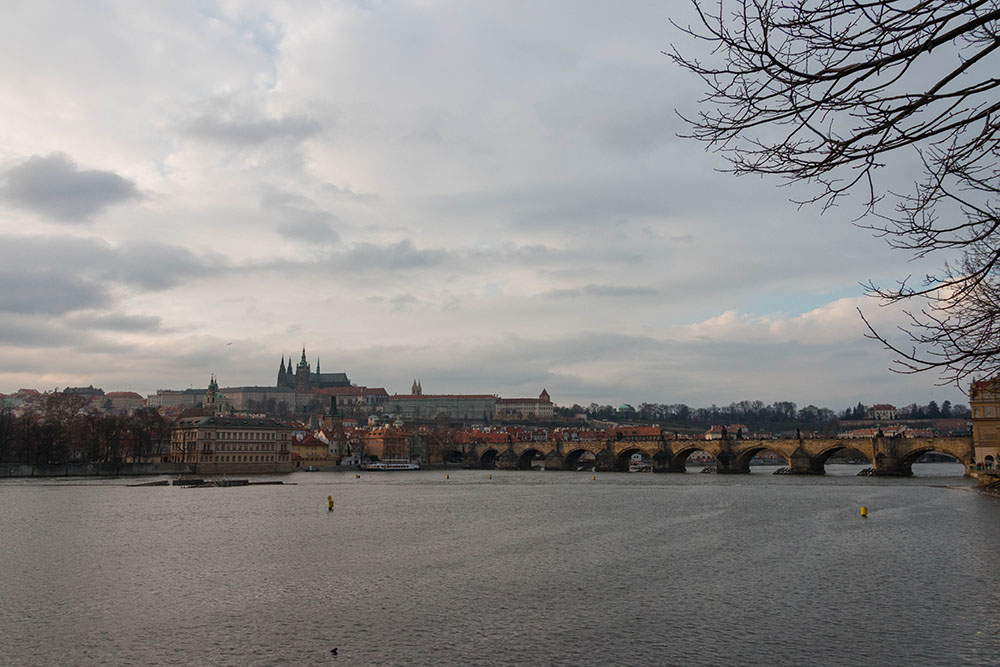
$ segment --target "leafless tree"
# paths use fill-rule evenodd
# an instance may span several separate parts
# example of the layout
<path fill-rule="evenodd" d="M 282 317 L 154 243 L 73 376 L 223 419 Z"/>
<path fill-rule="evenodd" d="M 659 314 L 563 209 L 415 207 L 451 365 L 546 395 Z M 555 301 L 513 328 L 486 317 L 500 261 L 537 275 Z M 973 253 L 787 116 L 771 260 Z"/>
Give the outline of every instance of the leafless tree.
<path fill-rule="evenodd" d="M 829 207 L 850 193 L 863 195 L 863 209 L 857 223 L 917 258 L 939 256 L 941 268 L 933 275 L 906 278 L 889 287 L 867 283 L 868 293 L 886 304 L 901 304 L 909 319 L 901 329 L 905 343 L 894 343 L 867 323 L 870 335 L 896 354 L 893 369 L 905 373 L 935 370 L 945 382 L 959 382 L 972 374 L 1000 372 L 1000 149 L 998 145 L 1000 0 L 720 0 L 714 4 L 693 0 L 699 23 L 677 28 L 712 48 L 704 59 L 682 54 L 675 46 L 668 54 L 676 63 L 700 76 L 708 88 L 698 113 L 689 119 L 691 135 L 724 154 L 737 174 L 766 174 L 814 186 L 803 202 Z M 917 157 L 923 174 L 903 192 L 892 192 L 877 181 Z"/>

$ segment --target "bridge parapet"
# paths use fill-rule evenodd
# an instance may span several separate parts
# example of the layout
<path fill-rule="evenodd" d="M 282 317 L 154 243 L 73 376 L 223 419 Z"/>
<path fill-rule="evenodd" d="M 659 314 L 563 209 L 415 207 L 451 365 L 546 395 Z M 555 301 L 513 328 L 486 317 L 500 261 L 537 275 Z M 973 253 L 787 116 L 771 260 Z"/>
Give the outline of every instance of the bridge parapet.
<path fill-rule="evenodd" d="M 974 466 L 974 451 L 971 437 L 907 438 L 876 437 L 871 439 L 815 438 L 768 440 L 727 439 L 721 440 L 677 440 L 644 436 L 611 439 L 568 442 L 536 442 L 474 445 L 468 453 L 465 464 L 480 467 L 498 467 L 508 469 L 529 469 L 538 458 L 544 459 L 545 469 L 575 469 L 583 452 L 588 452 L 595 457 L 595 466 L 598 471 L 622 471 L 628 469 L 630 455 L 638 453 L 653 461 L 654 472 L 685 472 L 687 458 L 695 451 L 705 451 L 714 457 L 718 474 L 744 474 L 749 472 L 751 459 L 762 450 L 771 450 L 785 458 L 791 474 L 824 474 L 826 463 L 834 453 L 847 449 L 855 450 L 870 461 L 877 476 L 906 476 L 912 474 L 911 466 L 922 454 L 933 451 L 941 452 L 954 456 L 964 464 L 967 472 Z"/>

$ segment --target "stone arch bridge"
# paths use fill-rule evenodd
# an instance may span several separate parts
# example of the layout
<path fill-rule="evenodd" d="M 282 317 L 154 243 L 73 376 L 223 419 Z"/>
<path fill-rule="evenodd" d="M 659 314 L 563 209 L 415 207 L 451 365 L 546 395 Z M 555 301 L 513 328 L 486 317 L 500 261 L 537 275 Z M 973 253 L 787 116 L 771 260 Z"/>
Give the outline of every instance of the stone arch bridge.
<path fill-rule="evenodd" d="M 718 440 L 689 440 L 673 439 L 663 436 L 625 436 L 607 439 L 570 442 L 536 442 L 484 443 L 465 446 L 463 462 L 468 467 L 514 469 L 531 469 L 533 460 L 544 457 L 545 470 L 576 470 L 584 451 L 594 455 L 596 471 L 627 471 L 632 454 L 640 453 L 652 462 L 654 472 L 684 472 L 688 456 L 697 451 L 704 451 L 715 457 L 717 473 L 749 473 L 751 459 L 766 448 L 786 458 L 790 474 L 824 474 L 826 461 L 839 450 L 855 450 L 870 461 L 876 476 L 908 476 L 912 474 L 911 464 L 927 452 L 939 452 L 954 456 L 965 465 L 967 474 L 975 463 L 972 437 L 907 438 L 878 436 L 870 439 L 816 438 L 759 440 L 733 438 Z"/>

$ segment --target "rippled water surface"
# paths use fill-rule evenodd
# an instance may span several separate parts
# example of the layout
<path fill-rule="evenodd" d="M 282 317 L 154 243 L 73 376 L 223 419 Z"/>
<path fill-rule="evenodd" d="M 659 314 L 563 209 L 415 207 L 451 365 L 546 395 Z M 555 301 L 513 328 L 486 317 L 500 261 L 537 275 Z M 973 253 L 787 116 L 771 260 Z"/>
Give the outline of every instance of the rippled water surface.
<path fill-rule="evenodd" d="M 748 476 L 610 474 L 525 472 L 445 471 L 382 473 L 295 473 L 281 486 L 203 489 L 124 487 L 129 480 L 3 480 L 0 488 L 0 663 L 17 665 L 90 664 L 413 664 L 581 664 L 990 665 L 1000 664 L 1000 500 L 979 495 L 955 464 L 923 464 L 910 479 L 857 478 L 853 466 L 828 466 L 832 474 L 819 478 L 772 476 L 766 467 Z M 335 512 L 327 512 L 327 495 L 336 499 Z"/>

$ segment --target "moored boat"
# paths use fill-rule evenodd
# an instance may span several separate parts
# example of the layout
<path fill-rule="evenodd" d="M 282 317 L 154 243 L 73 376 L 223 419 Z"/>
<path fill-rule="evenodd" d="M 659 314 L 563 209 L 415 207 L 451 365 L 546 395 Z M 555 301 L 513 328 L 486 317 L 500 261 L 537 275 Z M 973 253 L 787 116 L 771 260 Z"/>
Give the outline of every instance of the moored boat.
<path fill-rule="evenodd" d="M 364 463 L 360 466 L 363 470 L 374 471 L 389 471 L 412 470 L 420 470 L 420 465 L 405 459 L 383 459 L 381 460 Z"/>

